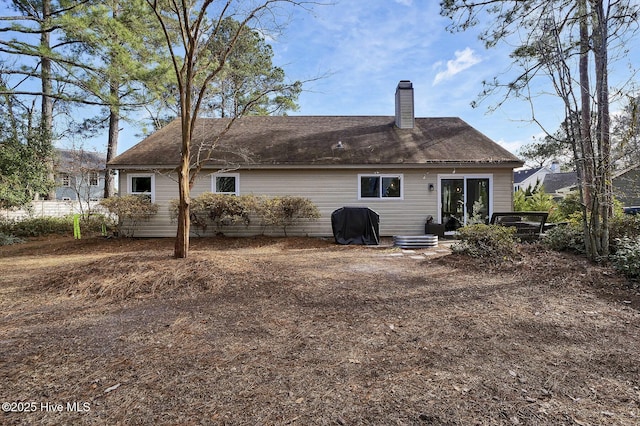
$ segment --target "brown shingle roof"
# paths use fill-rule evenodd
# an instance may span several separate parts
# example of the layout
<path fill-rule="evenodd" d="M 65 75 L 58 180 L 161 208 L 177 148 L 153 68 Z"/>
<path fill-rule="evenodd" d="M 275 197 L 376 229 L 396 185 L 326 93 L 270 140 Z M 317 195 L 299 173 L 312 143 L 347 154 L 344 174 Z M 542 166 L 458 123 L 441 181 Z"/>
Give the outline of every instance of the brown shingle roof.
<path fill-rule="evenodd" d="M 230 131 L 219 141 L 211 166 L 280 167 L 292 166 L 389 165 L 415 165 L 431 163 L 487 163 L 519 166 L 523 163 L 512 154 L 458 118 L 416 118 L 414 129 L 400 129 L 394 126 L 394 116 L 252 116 L 239 118 L 232 126 Z M 109 162 L 111 168 L 154 167 L 174 167 L 178 165 L 180 149 L 180 123 L 177 119 Z M 201 144 L 210 144 L 227 124 L 229 119 L 210 119 L 198 119 L 193 136 L 194 156 Z"/>

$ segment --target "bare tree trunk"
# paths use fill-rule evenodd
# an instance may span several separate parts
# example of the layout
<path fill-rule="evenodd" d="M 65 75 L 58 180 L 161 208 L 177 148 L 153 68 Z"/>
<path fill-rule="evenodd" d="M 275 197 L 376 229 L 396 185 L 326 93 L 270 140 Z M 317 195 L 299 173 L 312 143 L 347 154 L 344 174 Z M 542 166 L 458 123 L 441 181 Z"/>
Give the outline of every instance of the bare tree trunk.
<path fill-rule="evenodd" d="M 189 251 L 190 215 L 190 199 L 189 176 L 189 165 L 187 162 L 185 171 L 185 163 L 181 162 L 178 178 L 179 197 L 178 222 L 177 233 L 174 250 L 174 258 L 187 258 Z"/>
<path fill-rule="evenodd" d="M 597 244 L 590 223 L 593 211 L 594 169 L 593 165 L 594 159 L 591 130 L 591 100 L 589 83 L 589 73 L 588 69 L 590 48 L 589 25 L 589 14 L 587 6 L 587 0 L 579 0 L 580 49 L 579 68 L 581 108 L 579 152 L 581 156 L 576 166 L 582 170 L 583 184 L 583 225 L 586 254 L 593 259 Z"/>
<path fill-rule="evenodd" d="M 119 135 L 119 78 L 111 75 L 109 83 L 110 95 L 109 120 L 108 139 L 106 161 L 107 163 L 113 159 L 117 154 L 118 141 Z M 104 198 L 108 198 L 115 195 L 115 185 L 114 178 L 109 169 L 105 168 Z M 119 17 L 120 11 L 118 2 L 114 2 L 112 12 L 112 17 L 115 21 Z M 110 53 L 110 59 L 111 65 L 115 63 L 115 55 L 112 50 Z M 114 41 L 117 41 L 118 36 L 114 33 Z"/>
<path fill-rule="evenodd" d="M 189 148 L 185 152 L 183 148 L 178 175 L 179 202 L 178 217 L 178 223 L 177 232 L 174 250 L 174 258 L 187 258 L 189 251 L 190 217 L 190 205 L 189 162 Z M 185 139 L 183 132 L 183 144 Z"/>
<path fill-rule="evenodd" d="M 187 90 L 181 91 L 181 117 L 182 131 L 181 154 L 180 165 L 178 169 L 178 181 L 179 197 L 178 222 L 177 233 L 174 250 L 174 258 L 187 258 L 189 250 L 190 218 L 190 157 L 192 129 L 191 100 L 187 93 L 191 86 L 189 80 L 185 78 Z M 189 57 L 184 63 L 189 64 Z"/>
<path fill-rule="evenodd" d="M 596 139 L 598 150 L 598 161 L 597 174 L 595 178 L 598 203 L 598 207 L 593 224 L 598 243 L 597 257 L 606 258 L 609 253 L 609 218 L 612 213 L 612 191 L 610 158 L 611 154 L 610 131 L 609 97 L 608 82 L 608 63 L 607 40 L 608 36 L 607 21 L 602 0 L 596 0 L 591 2 L 594 13 L 594 42 L 596 89 L 596 97 L 598 106 Z"/>
<path fill-rule="evenodd" d="M 107 163 L 116 156 L 117 152 L 119 132 L 119 109 L 117 105 L 111 105 L 110 109 L 108 137 L 107 153 L 106 160 Z M 115 185 L 114 178 L 109 169 L 105 169 L 104 199 L 115 195 Z M 111 87 L 110 91 L 112 96 L 118 96 L 118 84 L 112 81 L 110 85 Z"/>
<path fill-rule="evenodd" d="M 41 118 L 43 143 L 52 144 L 53 126 L 53 101 L 52 97 L 53 91 L 51 69 L 51 61 L 46 55 L 40 56 L 41 66 L 41 79 L 42 95 Z M 43 0 L 42 5 L 42 18 L 40 40 L 41 48 L 47 51 L 50 49 L 50 35 L 48 25 L 49 18 L 51 14 L 51 4 L 50 0 Z M 49 167 L 49 179 L 53 181 L 55 179 L 54 172 L 54 161 L 52 157 Z M 56 195 L 54 186 L 48 193 L 48 199 L 55 199 Z"/>

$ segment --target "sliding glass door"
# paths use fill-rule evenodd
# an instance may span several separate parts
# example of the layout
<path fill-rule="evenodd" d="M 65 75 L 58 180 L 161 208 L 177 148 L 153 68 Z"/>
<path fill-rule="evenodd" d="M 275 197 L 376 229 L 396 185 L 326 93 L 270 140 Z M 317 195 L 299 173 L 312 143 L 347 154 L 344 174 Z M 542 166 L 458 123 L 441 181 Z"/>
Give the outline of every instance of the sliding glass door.
<path fill-rule="evenodd" d="M 452 231 L 464 225 L 471 223 L 488 223 L 490 217 L 492 197 L 491 194 L 491 176 L 469 176 L 444 175 L 439 176 L 440 204 L 440 223 L 445 224 L 445 231 Z"/>
<path fill-rule="evenodd" d="M 489 203 L 490 199 L 489 192 L 489 178 L 470 178 L 466 180 L 466 212 L 467 222 L 471 221 L 474 223 L 489 223 Z"/>
<path fill-rule="evenodd" d="M 445 231 L 453 231 L 464 224 L 464 179 L 442 179 L 440 187 L 441 189 L 441 222 L 439 223 L 445 224 Z"/>

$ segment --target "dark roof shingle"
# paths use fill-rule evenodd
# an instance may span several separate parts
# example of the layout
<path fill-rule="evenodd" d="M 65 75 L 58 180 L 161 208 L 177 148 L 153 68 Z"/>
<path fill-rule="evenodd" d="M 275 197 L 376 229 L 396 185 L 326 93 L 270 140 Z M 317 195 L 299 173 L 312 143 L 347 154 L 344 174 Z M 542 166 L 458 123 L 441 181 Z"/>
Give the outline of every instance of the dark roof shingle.
<path fill-rule="evenodd" d="M 573 171 L 572 172 L 568 172 L 550 173 L 545 176 L 543 183 L 545 192 L 551 194 L 555 193 L 559 190 L 572 187 L 577 185 L 577 173 Z"/>
<path fill-rule="evenodd" d="M 198 119 L 192 140 L 192 153 L 196 156 L 199 146 L 215 145 L 214 158 L 208 163 L 212 166 L 233 165 L 251 167 L 354 165 L 379 164 L 379 165 L 445 163 L 479 163 L 508 164 L 516 167 L 523 164 L 518 158 L 499 145 L 458 118 L 416 118 L 414 129 L 400 129 L 394 126 L 394 116 L 252 116 L 237 119 L 223 138 L 216 142 L 217 137 L 228 123 L 230 119 Z M 181 131 L 180 123 L 177 119 L 109 162 L 109 167 L 175 167 L 179 163 Z"/>
<path fill-rule="evenodd" d="M 82 149 L 77 149 L 73 150 L 67 149 L 57 149 L 58 156 L 56 159 L 56 166 L 59 171 L 76 171 L 80 169 L 93 170 L 99 171 L 106 169 L 106 155 L 93 151 L 86 151 Z"/>
<path fill-rule="evenodd" d="M 514 171 L 514 183 L 517 184 L 522 182 L 542 169 L 542 167 L 538 167 L 538 168 L 520 170 L 518 171 Z"/>

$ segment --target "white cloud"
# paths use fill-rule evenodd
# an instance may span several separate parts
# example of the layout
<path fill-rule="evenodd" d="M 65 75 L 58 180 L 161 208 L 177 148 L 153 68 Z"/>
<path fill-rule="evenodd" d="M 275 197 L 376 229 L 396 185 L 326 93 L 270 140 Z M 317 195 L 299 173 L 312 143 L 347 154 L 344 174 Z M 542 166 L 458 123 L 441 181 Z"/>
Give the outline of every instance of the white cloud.
<path fill-rule="evenodd" d="M 528 143 L 528 142 L 521 140 L 515 140 L 507 141 L 503 139 L 501 139 L 496 141 L 499 145 L 506 149 L 515 155 L 517 155 L 519 151 L 522 146 Z"/>
<path fill-rule="evenodd" d="M 406 6 L 412 6 L 413 2 L 413 0 L 395 0 L 396 3 Z"/>
<path fill-rule="evenodd" d="M 468 47 L 461 51 L 454 51 L 455 59 L 447 61 L 447 65 L 446 69 L 437 73 L 432 84 L 436 85 L 441 82 L 449 79 L 461 72 L 481 62 L 483 60 L 478 56 L 476 55 L 473 49 Z M 437 65 L 442 65 L 440 61 Z"/>

